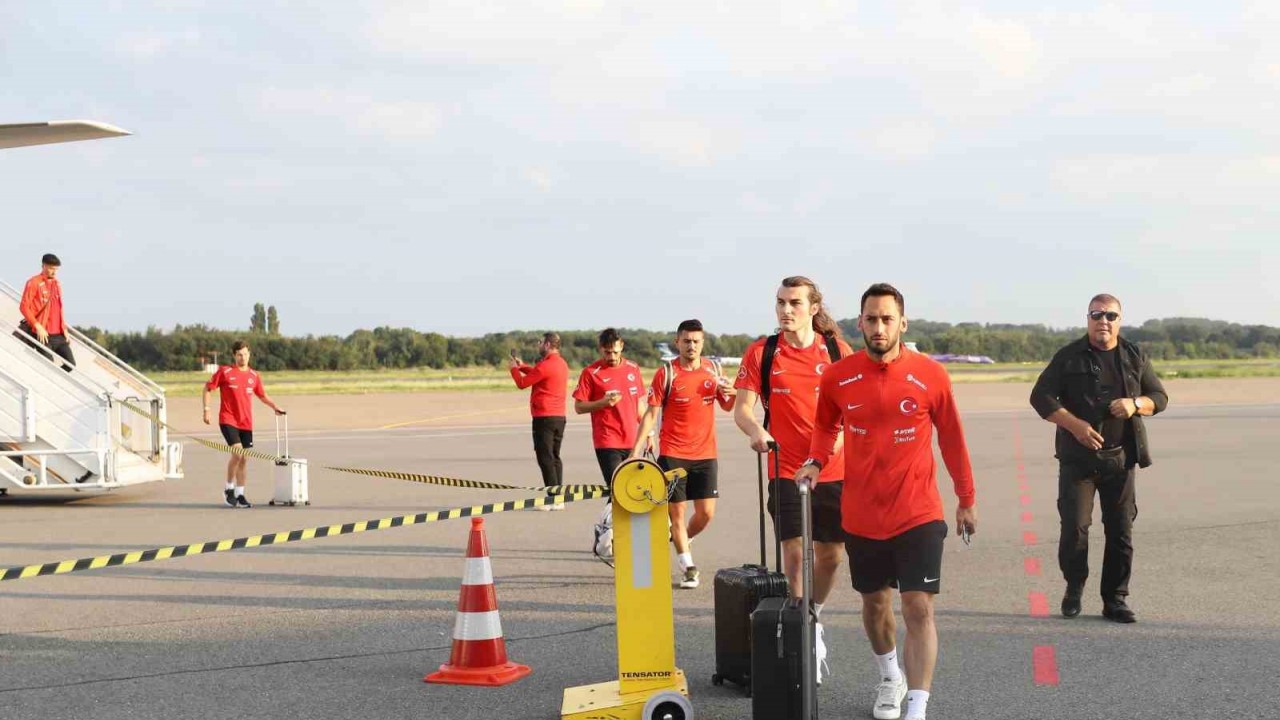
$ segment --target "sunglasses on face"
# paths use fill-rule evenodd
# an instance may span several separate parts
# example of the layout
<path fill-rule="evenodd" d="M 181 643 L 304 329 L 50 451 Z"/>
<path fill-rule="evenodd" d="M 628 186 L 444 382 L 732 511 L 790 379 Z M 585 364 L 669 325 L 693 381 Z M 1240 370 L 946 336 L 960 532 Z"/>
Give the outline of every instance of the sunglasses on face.
<path fill-rule="evenodd" d="M 1105 318 L 1109 322 L 1114 322 L 1119 319 L 1120 315 L 1119 313 L 1112 311 L 1107 311 L 1096 310 L 1088 312 L 1088 318 L 1092 321 L 1099 321 Z"/>

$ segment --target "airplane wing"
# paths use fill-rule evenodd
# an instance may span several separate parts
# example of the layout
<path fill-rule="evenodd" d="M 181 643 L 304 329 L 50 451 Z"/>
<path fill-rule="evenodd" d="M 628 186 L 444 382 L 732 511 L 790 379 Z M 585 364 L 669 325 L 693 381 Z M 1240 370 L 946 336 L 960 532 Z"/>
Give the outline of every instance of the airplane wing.
<path fill-rule="evenodd" d="M 9 124 L 0 124 L 0 149 L 124 136 L 132 134 L 122 129 L 105 123 L 81 120 Z"/>

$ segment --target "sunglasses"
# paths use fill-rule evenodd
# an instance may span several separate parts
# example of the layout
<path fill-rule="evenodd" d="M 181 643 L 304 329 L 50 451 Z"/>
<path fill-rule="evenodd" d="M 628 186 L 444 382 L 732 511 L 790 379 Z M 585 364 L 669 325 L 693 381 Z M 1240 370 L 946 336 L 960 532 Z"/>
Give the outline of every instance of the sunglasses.
<path fill-rule="evenodd" d="M 1106 311 L 1097 310 L 1088 312 L 1087 316 L 1092 321 L 1099 321 L 1104 318 L 1109 322 L 1114 322 L 1119 319 L 1120 315 L 1119 313 L 1112 311 Z"/>

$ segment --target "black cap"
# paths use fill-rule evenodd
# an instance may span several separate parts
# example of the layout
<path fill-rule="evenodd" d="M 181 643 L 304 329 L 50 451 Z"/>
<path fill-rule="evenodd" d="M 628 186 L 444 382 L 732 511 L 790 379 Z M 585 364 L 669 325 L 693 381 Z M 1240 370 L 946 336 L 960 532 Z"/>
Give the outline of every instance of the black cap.
<path fill-rule="evenodd" d="M 42 260 L 42 264 L 60 267 L 61 263 L 60 259 L 55 255 L 51 253 L 43 254 Z"/>

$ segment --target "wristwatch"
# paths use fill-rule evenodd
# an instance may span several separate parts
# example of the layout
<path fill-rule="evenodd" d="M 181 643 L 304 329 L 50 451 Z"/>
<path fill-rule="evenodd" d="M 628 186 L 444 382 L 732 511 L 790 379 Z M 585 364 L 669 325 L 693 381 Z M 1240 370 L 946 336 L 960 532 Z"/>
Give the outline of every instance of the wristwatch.
<path fill-rule="evenodd" d="M 1134 398 L 1133 402 L 1135 407 L 1135 412 L 1142 409 L 1143 405 L 1143 398 L 1140 396 Z"/>
<path fill-rule="evenodd" d="M 801 468 L 811 466 L 818 468 L 820 471 L 823 466 L 821 462 L 811 456 L 802 463 Z"/>

